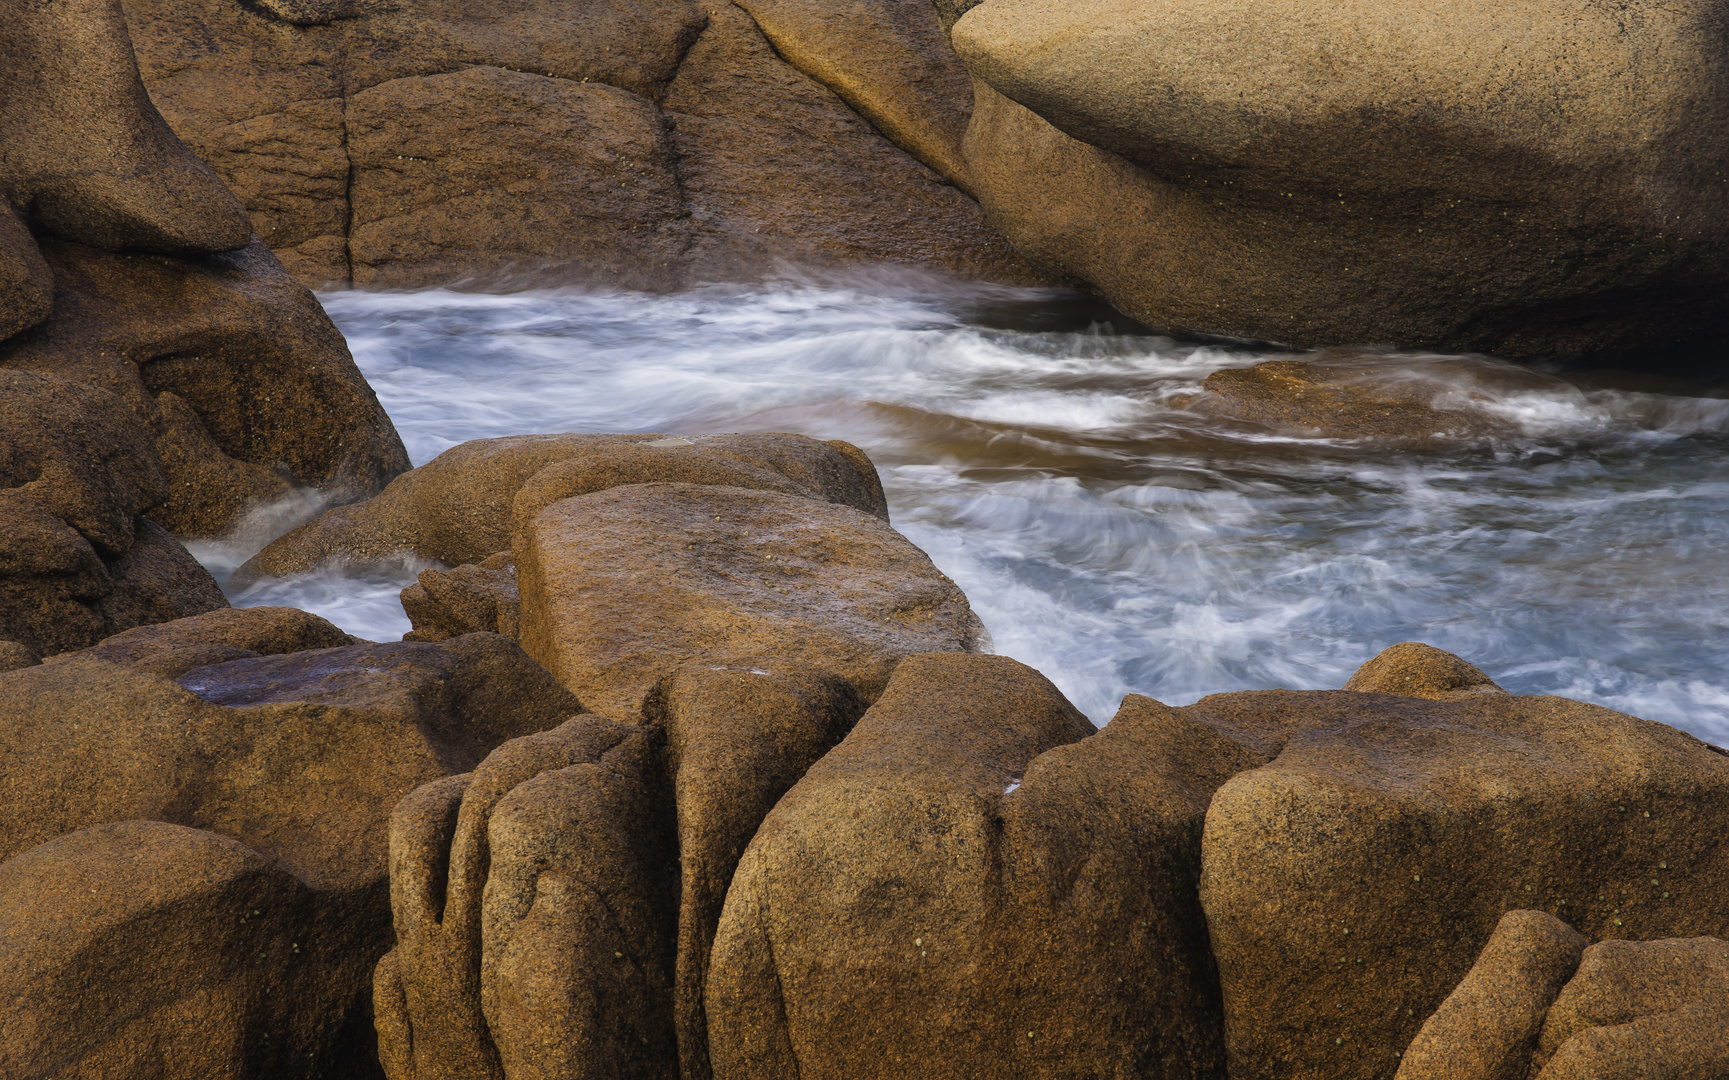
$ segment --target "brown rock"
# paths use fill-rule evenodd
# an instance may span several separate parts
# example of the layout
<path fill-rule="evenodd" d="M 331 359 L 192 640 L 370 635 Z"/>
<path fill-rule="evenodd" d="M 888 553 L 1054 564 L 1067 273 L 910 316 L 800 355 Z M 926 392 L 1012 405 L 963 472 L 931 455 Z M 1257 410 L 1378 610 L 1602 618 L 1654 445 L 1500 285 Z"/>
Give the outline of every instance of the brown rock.
<path fill-rule="evenodd" d="M 650 100 L 616 87 L 493 67 L 473 67 L 451 73 L 398 79 L 363 90 L 349 99 L 347 118 L 354 183 L 350 189 L 349 274 L 355 285 L 390 288 L 469 278 L 580 278 L 592 284 L 626 288 L 672 288 L 684 283 L 684 256 L 692 238 L 661 117 Z"/>
<path fill-rule="evenodd" d="M 1729 923 L 1729 821 L 1729 760 L 1677 730 L 1566 699 L 1489 694 L 1442 700 L 1337 691 L 1264 691 L 1205 698 L 1186 713 L 1242 733 L 1274 756 L 1269 765 L 1239 773 L 1218 789 L 1207 812 L 1200 891 L 1223 990 L 1229 1063 L 1233 1075 L 1322 1075 L 1340 1080 L 1388 1075 L 1400 1051 L 1467 973 L 1505 911 L 1538 908 L 1578 928 L 1587 939 L 1721 934 Z M 1665 861 L 1672 869 L 1659 887 L 1650 868 Z"/>
<path fill-rule="evenodd" d="M 208 168 L 181 143 L 157 112 L 141 83 L 119 0 L 76 0 L 46 5 L 25 0 L 5 0 L 0 15 L 10 31 L 0 46 L 0 141 L 8 148 L 0 169 L 0 195 L 13 207 L 28 207 L 34 224 L 48 232 L 105 250 L 139 249 L 176 254 L 219 252 L 245 247 L 252 234 L 241 205 Z M 0 339 L 19 328 L 14 318 L 0 324 Z M 29 275 L 40 281 L 40 267 Z"/>
<path fill-rule="evenodd" d="M 1435 700 L 1449 700 L 1481 694 L 1501 694 L 1506 693 L 1479 669 L 1455 655 L 1418 642 L 1404 642 L 1389 647 L 1361 666 L 1347 682 L 1343 690 L 1389 694 Z"/>
<path fill-rule="evenodd" d="M 1203 392 L 1187 402 L 1186 408 L 1246 421 L 1289 435 L 1357 440 L 1421 449 L 1461 440 L 1481 440 L 1511 429 L 1478 403 L 1491 395 L 1536 390 L 1583 399 L 1579 392 L 1559 379 L 1538 372 L 1458 358 L 1393 362 L 1379 355 L 1346 355 L 1301 361 L 1281 360 L 1214 372 L 1203 382 Z"/>
<path fill-rule="evenodd" d="M 629 485 L 555 503 L 533 519 L 516 551 L 523 647 L 595 711 L 621 719 L 639 718 L 645 698 L 662 675 L 687 662 L 772 670 L 793 662 L 825 670 L 848 681 L 868 700 L 875 697 L 898 662 L 916 652 L 977 649 L 986 635 L 960 590 L 920 551 L 883 521 L 849 507 L 774 493 L 726 487 L 671 483 Z"/>
<path fill-rule="evenodd" d="M 158 821 L 129 821 L 96 826 L 53 839 L 0 863 L 0 989 L 8 1005 L 0 1015 L 0 1073 L 10 1077 L 195 1077 L 221 1080 L 364 1075 L 365 1010 L 356 1005 L 385 927 L 376 901 L 368 912 L 361 896 L 317 893 L 251 849 L 228 837 Z"/>
<path fill-rule="evenodd" d="M 1521 910 L 1505 913 L 1468 974 L 1427 1021 L 1404 1053 L 1395 1080 L 1523 1080 L 1549 1007 L 1577 967 L 1586 941 L 1568 926 L 1542 911 Z"/>
<path fill-rule="evenodd" d="M 672 128 L 687 205 L 700 229 L 689 260 L 697 279 L 738 280 L 774 271 L 780 259 L 824 266 L 852 263 L 903 263 L 970 277 L 1017 283 L 1043 283 L 985 222 L 976 203 L 878 133 L 833 92 L 782 60 L 743 8 L 711 3 L 709 27 L 689 52 L 661 102 Z M 899 93 L 903 106 L 919 95 Z"/>
<path fill-rule="evenodd" d="M 1271 8 L 1242 0 L 1163 6 L 1128 0 L 1079 5 L 1046 0 L 990 0 L 969 9 L 953 27 L 952 42 L 980 84 L 965 149 L 974 184 L 991 218 L 1034 263 L 1088 280 L 1126 313 L 1153 326 L 1309 345 L 1375 342 L 1517 358 L 1670 343 L 1723 335 L 1729 313 L 1707 301 L 1729 281 L 1729 212 L 1714 179 L 1724 168 L 1729 81 L 1713 37 L 1718 5 L 1654 11 L 1633 27 L 1618 12 L 1544 0 L 1480 9 L 1437 9 L 1414 3 L 1308 3 Z"/>
<path fill-rule="evenodd" d="M 778 272 L 782 259 L 823 264 L 887 260 L 1018 282 L 1037 278 L 984 223 L 977 206 L 889 139 L 952 172 L 967 100 L 956 62 L 917 3 L 861 6 L 841 35 L 807 12 L 764 17 L 778 27 L 797 25 L 810 78 L 778 55 L 742 8 L 712 0 L 564 5 L 543 0 L 479 5 L 441 0 L 406 8 L 361 4 L 336 16 L 341 0 L 272 0 L 267 17 L 224 0 L 138 0 L 130 5 L 144 79 L 171 122 L 240 194 L 262 235 L 302 280 L 409 287 L 474 277 L 555 274 L 567 280 L 664 288 Z M 886 139 L 822 84 L 826 80 L 890 135 Z"/>
<path fill-rule="evenodd" d="M 850 1075 L 955 1076 L 1036 1072 L 1064 1056 L 1062 1033 L 1020 1023 L 1018 1006 L 1025 999 L 1040 1022 L 1063 1018 L 1040 1011 L 1047 983 L 1023 981 L 1033 955 L 1049 963 L 1048 941 L 1022 938 L 1018 918 L 1063 905 L 1073 883 L 1087 896 L 1093 879 L 1076 882 L 1089 854 L 1043 849 L 1060 866 L 1041 873 L 1036 852 L 1006 840 L 1007 829 L 1024 825 L 1036 836 L 1037 807 L 1017 817 L 1018 792 L 1004 794 L 1041 753 L 1084 739 L 1094 729 L 1041 675 L 1007 658 L 941 653 L 908 658 L 852 732 L 806 773 L 769 814 L 737 867 L 713 947 L 706 1002 L 711 1061 L 717 1078 Z M 1132 959 L 1110 972 L 1138 980 L 1147 975 Z M 1107 843 L 1092 852 L 1103 859 L 1135 858 Z M 1089 996 L 1070 995 L 1071 1017 L 1092 1007 Z"/>
<path fill-rule="evenodd" d="M 112 636 L 84 651 L 83 655 L 172 679 L 201 666 L 233 660 L 318 649 L 326 649 L 361 643 L 321 617 L 295 608 L 265 606 L 248 608 L 223 608 L 199 615 L 135 628 Z"/>
<path fill-rule="evenodd" d="M 399 946 L 379 964 L 374 983 L 381 1059 L 391 1080 L 613 1076 L 669 1076 L 677 1069 L 670 1008 L 676 887 L 667 807 L 651 738 L 643 730 L 584 714 L 551 731 L 506 743 L 473 773 L 426 786 L 401 803 L 391 820 L 391 883 Z"/>
<path fill-rule="evenodd" d="M 704 992 L 716 930 L 735 867 L 762 821 L 791 786 L 853 727 L 866 706 L 852 687 L 827 673 L 794 667 L 774 671 L 726 669 L 698 663 L 675 674 L 660 687 L 645 710 L 652 725 L 666 734 L 665 766 L 676 811 L 676 832 L 680 883 L 673 1006 L 682 1077 L 698 1080 L 711 1076 Z"/>
<path fill-rule="evenodd" d="M 936 7 L 922 0 L 850 0 L 844 3 L 815 3 L 808 0 L 744 0 L 743 6 L 782 58 L 841 98 L 891 141 L 964 191 L 968 188 L 960 144 L 973 105 L 970 77 L 949 43 Z"/>
<path fill-rule="evenodd" d="M 107 821 L 145 818 L 234 836 L 317 889 L 354 889 L 382 883 L 386 868 L 384 824 L 391 806 L 419 784 L 473 767 L 491 748 L 512 737 L 552 726 L 579 706 L 514 645 L 494 635 L 478 634 L 438 644 L 375 643 L 248 657 L 192 668 L 172 679 L 152 673 L 203 642 L 286 646 L 317 637 L 315 626 L 290 627 L 287 635 L 195 632 L 221 626 L 206 622 L 188 632 L 162 631 L 162 653 L 152 656 L 136 637 L 0 675 L 0 775 L 0 858 L 65 832 Z"/>
<path fill-rule="evenodd" d="M 176 541 L 141 513 L 160 504 L 168 490 L 149 430 L 119 398 L 93 386 L 32 373 L 0 370 L 0 634 L 35 656 L 86 647 L 122 629 L 227 606 L 212 577 Z"/>
<path fill-rule="evenodd" d="M 152 514 L 177 535 L 220 535 L 232 527 L 250 504 L 281 497 L 296 485 L 312 486 L 332 500 L 364 498 L 408 465 L 396 432 L 353 362 L 342 339 L 309 292 L 289 278 L 261 243 L 235 253 L 193 259 L 108 254 L 58 240 L 42 244 L 56 277 L 55 313 L 45 324 L 0 346 L 0 366 L 45 373 L 102 387 L 119 396 L 152 426 L 168 475 L 167 499 Z"/>
<path fill-rule="evenodd" d="M 690 436 L 561 434 L 516 436 L 462 443 L 401 478 L 370 502 L 337 508 L 277 539 L 235 573 L 235 582 L 307 572 L 328 561 L 360 563 L 390 559 L 406 551 L 451 565 L 478 562 L 513 545 L 513 520 L 519 527 L 552 502 L 621 485 L 659 481 L 716 484 L 781 492 L 849 505 L 887 519 L 880 481 L 862 452 L 844 443 L 827 443 L 787 434 Z"/>
<path fill-rule="evenodd" d="M 0 205 L 0 341 L 47 318 L 52 308 L 53 283 L 51 270 L 41 256 L 34 239 L 9 205 Z"/>
<path fill-rule="evenodd" d="M 1551 1080 L 1631 1080 L 1636 1077 L 1717 1078 L 1729 1075 L 1729 943 L 1714 937 L 1649 941 L 1603 941 L 1586 949 L 1578 971 L 1549 1010 L 1531 1066 L 1531 1076 Z"/>
<path fill-rule="evenodd" d="M 439 641 L 473 632 L 495 632 L 514 640 L 518 639 L 520 606 L 513 559 L 509 552 L 501 552 L 479 563 L 459 566 L 447 571 L 430 569 L 420 572 L 417 583 L 402 589 L 401 602 L 414 627 L 403 640 Z"/>

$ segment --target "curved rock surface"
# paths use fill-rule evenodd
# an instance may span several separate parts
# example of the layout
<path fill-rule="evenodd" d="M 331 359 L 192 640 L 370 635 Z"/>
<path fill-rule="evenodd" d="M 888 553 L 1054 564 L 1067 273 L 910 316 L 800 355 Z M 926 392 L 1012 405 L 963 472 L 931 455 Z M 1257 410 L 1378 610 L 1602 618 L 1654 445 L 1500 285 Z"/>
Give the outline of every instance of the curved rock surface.
<path fill-rule="evenodd" d="M 243 198 L 258 232 L 304 282 L 411 288 L 465 278 L 562 280 L 640 288 L 674 288 L 702 280 L 738 280 L 775 272 L 782 259 L 820 265 L 887 261 L 1012 282 L 1039 281 L 955 186 L 956 139 L 967 118 L 964 83 L 931 12 L 912 0 L 855 6 L 843 42 L 829 12 L 783 6 L 762 15 L 768 38 L 745 9 L 723 0 L 669 0 L 574 7 L 547 2 L 430 3 L 407 8 L 361 3 L 277 0 L 248 7 L 228 0 L 133 0 L 128 6 L 145 82 L 169 122 Z"/>
<path fill-rule="evenodd" d="M 142 514 L 160 507 L 168 493 L 167 476 L 156 453 L 151 432 L 119 397 L 90 385 L 32 373 L 0 370 L 0 638 L 13 642 L 21 662 L 90 645 L 118 631 L 228 606 L 214 580 L 175 539 Z"/>
<path fill-rule="evenodd" d="M 1506 910 L 1544 910 L 1593 940 L 1724 934 L 1729 917 L 1729 757 L 1675 729 L 1561 698 L 1474 693 L 1451 700 L 1339 691 L 1258 691 L 1210 696 L 1183 711 L 1259 742 L 1272 761 L 1225 781 L 1207 810 L 1200 892 L 1222 985 L 1229 1064 L 1233 1075 L 1296 1074 L 1367 1080 L 1394 1070 L 1398 1054 L 1466 974 Z"/>
<path fill-rule="evenodd" d="M 777 493 L 708 485 L 660 483 L 623 486 L 554 503 L 533 517 L 515 551 L 521 600 L 522 646 L 596 712 L 618 719 L 636 719 L 659 678 L 688 662 L 774 671 L 787 663 L 827 670 L 851 684 L 868 700 L 875 697 L 901 659 L 916 653 L 986 648 L 989 638 L 961 592 L 922 552 L 880 519 L 846 506 Z"/>
<path fill-rule="evenodd" d="M 481 561 L 513 547 L 513 537 L 545 507 L 563 499 L 628 484 L 675 482 L 764 490 L 848 505 L 887 520 L 886 504 L 876 471 L 862 451 L 841 441 L 822 442 L 797 435 L 556 434 L 515 436 L 462 443 L 393 482 L 383 493 L 365 503 L 337 508 L 277 539 L 235 573 L 235 582 L 302 573 L 329 562 L 347 564 L 384 561 L 408 553 L 454 566 Z"/>
<path fill-rule="evenodd" d="M 1729 156 L 1729 65 L 1717 43 L 1721 4 L 1618 9 L 1553 0 L 1501 5 L 1309 2 L 1272 7 L 1234 0 L 1178 5 L 1125 1 L 985 0 L 954 24 L 953 43 L 978 82 L 965 151 L 972 183 L 991 219 L 1034 264 L 1089 281 L 1127 313 L 1155 327 L 1309 345 L 1375 342 L 1517 358 L 1666 344 L 1724 335 L 1729 316 L 1709 299 L 1729 284 L 1729 202 L 1718 180 Z"/>
<path fill-rule="evenodd" d="M 353 1007 L 381 933 L 379 910 L 366 911 L 353 897 L 317 893 L 261 855 L 231 838 L 160 821 L 125 821 L 63 835 L 0 863 L 0 987 L 8 1004 L 0 1018 L 0 1072 L 9 1077 L 196 1077 L 214 1080 L 259 1080 L 317 1075 L 336 1078 L 367 1077 L 367 1016 Z"/>

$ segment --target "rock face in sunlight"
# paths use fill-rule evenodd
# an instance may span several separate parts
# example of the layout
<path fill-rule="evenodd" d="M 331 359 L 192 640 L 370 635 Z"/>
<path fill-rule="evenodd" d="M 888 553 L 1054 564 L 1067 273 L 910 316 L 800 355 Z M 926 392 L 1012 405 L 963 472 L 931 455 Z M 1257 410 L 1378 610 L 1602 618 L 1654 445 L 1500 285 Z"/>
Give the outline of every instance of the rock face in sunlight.
<path fill-rule="evenodd" d="M 671 288 L 700 280 L 739 280 L 772 271 L 782 259 L 817 265 L 898 262 L 1013 283 L 1041 280 L 983 219 L 960 169 L 959 138 L 972 103 L 965 73 L 944 39 L 935 10 L 917 0 L 857 5 L 846 12 L 799 3 L 736 5 L 718 0 L 663 0 L 587 6 L 440 2 L 411 9 L 366 3 L 238 3 L 233 0 L 135 0 L 127 5 L 146 85 L 177 132 L 242 196 L 257 231 L 302 281 L 399 288 L 480 278 Z"/>
<path fill-rule="evenodd" d="M 1564 924 L 1538 911 L 1514 911 L 1505 916 L 1466 978 L 1426 1024 L 1404 1057 L 1396 1080 L 1488 1080 L 1493 1077 L 1530 1077 L 1536 1080 L 1671 1076 L 1719 1076 L 1729 1072 L 1729 941 L 1711 937 L 1641 941 L 1605 940 L 1580 951 L 1583 939 Z"/>
<path fill-rule="evenodd" d="M 847 507 L 776 493 L 707 485 L 659 483 L 624 486 L 555 503 L 524 523 L 515 552 L 521 597 L 521 637 L 524 648 L 597 712 L 620 719 L 636 719 L 666 669 L 689 661 L 774 670 L 788 663 L 827 669 L 873 700 L 901 659 L 916 653 L 988 648 L 988 638 L 961 591 L 916 547 L 879 519 Z"/>
<path fill-rule="evenodd" d="M 990 219 L 1036 265 L 1090 282 L 1126 312 L 1156 327 L 1306 345 L 1373 342 L 1520 358 L 1693 341 L 1729 333 L 1729 308 L 1717 301 L 1729 283 L 1729 203 L 1720 180 L 1729 164 L 1729 63 L 1718 44 L 1722 2 L 1628 10 L 1557 0 L 1495 6 L 1308 2 L 1272 7 L 1233 0 L 1178 5 L 1116 0 L 1080 5 L 1052 0 L 989 0 L 966 9 L 951 34 L 975 81 L 976 105 L 963 147 L 970 180 Z"/>
<path fill-rule="evenodd" d="M 277 539 L 236 572 L 238 582 L 303 573 L 327 564 L 361 564 L 390 558 L 404 551 L 451 565 L 474 563 L 512 547 L 513 535 L 545 507 L 559 500 L 622 485 L 656 482 L 715 484 L 817 499 L 852 507 L 887 521 L 886 504 L 874 466 L 856 446 L 784 434 L 694 436 L 551 434 L 518 436 L 463 443 L 392 482 L 384 492 L 368 502 L 336 508 Z"/>

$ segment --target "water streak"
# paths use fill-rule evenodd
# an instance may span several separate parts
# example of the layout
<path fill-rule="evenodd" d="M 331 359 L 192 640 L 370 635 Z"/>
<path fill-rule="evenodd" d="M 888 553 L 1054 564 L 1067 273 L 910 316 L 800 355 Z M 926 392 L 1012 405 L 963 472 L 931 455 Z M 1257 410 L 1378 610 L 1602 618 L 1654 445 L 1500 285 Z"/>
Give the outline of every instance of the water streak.
<path fill-rule="evenodd" d="M 1385 369 L 1438 386 L 1444 407 L 1476 410 L 1494 425 L 1491 434 L 1412 450 L 1270 432 L 1184 408 L 1208 372 L 1268 358 L 1253 348 L 1190 343 L 1134 332 L 1066 294 L 960 286 L 918 278 L 859 286 L 716 287 L 672 296 L 547 291 L 509 295 L 332 293 L 322 297 L 418 463 L 466 439 L 541 431 L 793 431 L 860 443 L 881 466 L 895 523 L 964 588 L 1002 651 L 1039 668 L 1101 724 L 1131 690 L 1178 705 L 1217 690 L 1338 687 L 1361 662 L 1397 640 L 1421 640 L 1467 657 L 1515 693 L 1559 693 L 1675 724 L 1717 742 L 1729 741 L 1729 401 L 1688 386 L 1649 390 L 1603 378 L 1533 379 L 1521 369 L 1468 358 L 1374 356 Z M 336 578 L 273 585 L 241 602 L 291 602 L 321 610 L 354 632 L 394 637 L 407 628 L 392 591 L 412 577 L 408 566 L 347 589 Z"/>

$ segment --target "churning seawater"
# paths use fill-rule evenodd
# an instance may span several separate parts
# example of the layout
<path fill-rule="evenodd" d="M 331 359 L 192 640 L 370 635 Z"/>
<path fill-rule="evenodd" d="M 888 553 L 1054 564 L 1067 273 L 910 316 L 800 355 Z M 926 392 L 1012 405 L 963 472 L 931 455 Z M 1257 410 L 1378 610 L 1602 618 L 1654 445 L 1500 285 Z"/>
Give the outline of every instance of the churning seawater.
<path fill-rule="evenodd" d="M 1631 388 L 1597 376 L 1539 388 L 1496 379 L 1504 365 L 1387 354 L 1381 362 L 1457 383 L 1456 402 L 1496 419 L 1498 436 L 1410 449 L 1273 435 L 1182 408 L 1208 372 L 1269 359 L 1269 352 L 1156 337 L 1072 295 L 887 277 L 868 282 L 708 288 L 676 295 L 550 291 L 511 294 L 335 292 L 321 297 L 418 464 L 463 440 L 532 432 L 666 432 L 789 431 L 859 443 L 880 466 L 895 524 L 964 588 L 1001 652 L 1039 668 L 1099 724 L 1130 690 L 1182 705 L 1211 692 L 1256 688 L 1335 688 L 1379 649 L 1415 639 L 1463 655 L 1515 693 L 1557 693 L 1673 724 L 1719 744 L 1729 739 L 1729 401 L 1696 385 Z M 395 596 L 419 566 L 258 585 L 235 602 L 302 605 L 367 638 L 394 639 L 409 627 Z M 297 516 L 291 506 L 260 518 L 249 535 L 199 551 L 219 574 Z"/>

